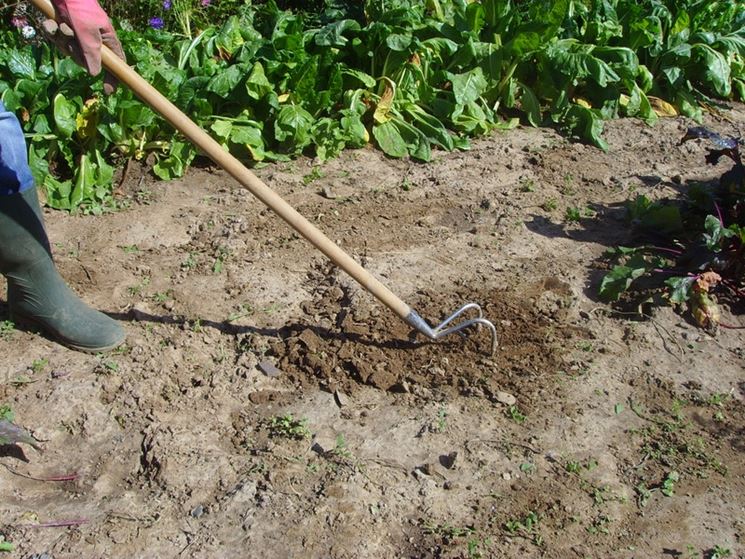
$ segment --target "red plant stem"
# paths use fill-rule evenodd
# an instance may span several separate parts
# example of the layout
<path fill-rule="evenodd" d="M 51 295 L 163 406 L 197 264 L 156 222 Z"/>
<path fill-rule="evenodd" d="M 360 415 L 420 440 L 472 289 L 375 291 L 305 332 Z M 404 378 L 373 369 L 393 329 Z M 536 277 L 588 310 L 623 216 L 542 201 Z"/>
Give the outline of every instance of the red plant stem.
<path fill-rule="evenodd" d="M 79 478 L 79 474 L 76 472 L 69 474 L 64 474 L 55 476 L 43 477 L 37 477 L 19 472 L 5 464 L 2 465 L 12 474 L 15 475 L 36 481 L 47 482 L 57 482 L 74 481 Z"/>
<path fill-rule="evenodd" d="M 745 290 L 738 288 L 732 281 L 724 279 L 723 281 L 722 279 L 722 284 L 738 295 L 742 297 L 745 297 Z"/>
<path fill-rule="evenodd" d="M 74 481 L 78 479 L 79 475 L 76 471 L 75 473 L 60 475 L 56 476 L 52 476 L 41 478 L 42 481 L 51 482 L 55 482 Z"/>
<path fill-rule="evenodd" d="M 668 252 L 679 256 L 683 254 L 683 251 L 679 250 L 656 246 L 652 246 L 648 247 L 655 250 Z"/>
<path fill-rule="evenodd" d="M 713 202 L 720 222 L 721 226 L 724 227 L 724 223 L 722 215 L 721 210 L 717 202 Z"/>

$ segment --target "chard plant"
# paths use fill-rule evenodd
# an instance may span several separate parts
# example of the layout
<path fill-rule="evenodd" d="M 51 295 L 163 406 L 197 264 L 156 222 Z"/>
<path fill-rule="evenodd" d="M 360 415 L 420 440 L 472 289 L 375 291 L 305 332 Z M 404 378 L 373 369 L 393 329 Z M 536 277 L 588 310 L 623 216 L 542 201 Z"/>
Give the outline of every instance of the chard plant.
<path fill-rule="evenodd" d="M 695 322 L 703 328 L 715 332 L 721 323 L 721 314 L 717 300 L 717 294 L 736 305 L 745 301 L 745 172 L 740 149 L 743 144 L 742 138 L 729 137 L 725 138 L 702 127 L 690 128 L 680 143 L 702 139 L 713 144 L 706 157 L 706 162 L 715 166 L 723 156 L 733 161 L 733 167 L 723 174 L 713 187 L 690 185 L 684 204 L 653 202 L 641 195 L 627 206 L 629 218 L 638 231 L 649 238 L 654 237 L 656 244 L 647 244 L 633 248 L 617 247 L 609 255 L 616 262 L 600 284 L 600 295 L 609 300 L 616 301 L 626 292 L 634 289 L 646 280 L 640 294 L 661 293 L 672 304 L 688 307 Z"/>
<path fill-rule="evenodd" d="M 364 3 L 335 0 L 319 0 L 313 13 L 280 8 L 273 0 L 254 5 L 233 0 L 139 0 L 131 5 L 111 4 L 130 65 L 246 164 L 289 159 L 305 152 L 323 161 L 372 141 L 389 156 L 430 161 L 433 149 L 467 149 L 472 137 L 517 125 L 520 120 L 534 126 L 555 126 L 570 136 L 605 149 L 603 121 L 621 116 L 641 118 L 652 125 L 659 115 L 684 114 L 700 121 L 704 108 L 719 99 L 745 99 L 745 3 L 707 0 L 520 0 L 368 0 Z M 30 43 L 15 29 L 0 31 L 0 99 L 19 116 L 30 140 L 32 168 L 52 207 L 98 211 L 112 205 L 111 182 L 115 166 L 130 158 L 152 158 L 154 174 L 164 179 L 181 176 L 199 153 L 123 86 L 111 97 L 103 97 L 99 81 L 37 39 Z"/>

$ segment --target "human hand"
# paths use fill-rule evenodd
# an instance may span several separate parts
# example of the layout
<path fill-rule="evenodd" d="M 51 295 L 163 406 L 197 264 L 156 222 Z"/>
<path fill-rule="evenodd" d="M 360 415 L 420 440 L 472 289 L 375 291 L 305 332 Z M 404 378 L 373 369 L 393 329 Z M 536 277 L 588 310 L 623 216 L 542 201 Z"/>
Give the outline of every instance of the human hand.
<path fill-rule="evenodd" d="M 101 72 L 101 44 L 108 46 L 121 60 L 126 60 L 122 47 L 107 15 L 96 0 L 52 0 L 57 14 L 57 18 L 60 24 L 57 28 L 48 21 L 44 23 L 45 31 L 53 37 L 56 43 L 72 55 L 75 60 L 94 76 Z M 109 95 L 115 89 L 117 82 L 115 78 L 107 73 L 104 79 L 104 92 Z"/>

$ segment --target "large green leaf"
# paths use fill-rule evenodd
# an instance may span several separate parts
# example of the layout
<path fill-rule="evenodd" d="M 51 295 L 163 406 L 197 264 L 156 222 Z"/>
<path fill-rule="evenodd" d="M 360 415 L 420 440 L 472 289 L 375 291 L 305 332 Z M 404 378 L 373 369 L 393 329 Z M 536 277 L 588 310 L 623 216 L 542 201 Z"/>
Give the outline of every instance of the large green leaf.
<path fill-rule="evenodd" d="M 622 293 L 630 287 L 634 280 L 644 275 L 647 271 L 646 265 L 642 262 L 637 262 L 637 266 L 629 265 L 620 265 L 614 266 L 610 273 L 605 275 L 601 283 L 599 292 L 601 297 L 605 300 L 610 301 L 617 301 Z"/>
<path fill-rule="evenodd" d="M 241 33 L 241 21 L 235 16 L 228 19 L 223 25 L 214 38 L 215 45 L 224 53 L 231 55 L 244 43 L 244 39 Z"/>
<path fill-rule="evenodd" d="M 72 102 L 67 100 L 63 94 L 59 93 L 54 97 L 54 119 L 58 132 L 65 138 L 71 138 L 76 129 L 76 117 L 78 113 L 78 107 Z"/>
<path fill-rule="evenodd" d="M 572 104 L 562 118 L 562 125 L 573 134 L 584 140 L 589 141 L 606 152 L 609 146 L 602 137 L 602 133 L 604 128 L 604 122 L 598 111 L 574 104 Z"/>
<path fill-rule="evenodd" d="M 94 167 L 90 158 L 87 154 L 83 154 L 80 158 L 76 172 L 72 191 L 70 197 L 70 201 L 71 207 L 76 207 L 79 205 L 92 194 L 95 179 L 94 174 Z"/>
<path fill-rule="evenodd" d="M 206 88 L 207 90 L 216 94 L 221 97 L 228 97 L 231 91 L 234 89 L 244 76 L 245 68 L 241 65 L 235 65 L 227 67 L 228 68 L 211 79 L 208 83 Z"/>
<path fill-rule="evenodd" d="M 401 158 L 408 154 L 408 148 L 398 128 L 391 120 L 382 124 L 378 124 L 373 127 L 373 135 L 381 150 L 388 155 L 392 157 Z"/>
<path fill-rule="evenodd" d="M 264 70 L 264 68 L 260 62 L 256 62 L 253 67 L 246 81 L 246 87 L 249 97 L 258 100 L 262 98 L 274 90 L 273 86 L 266 76 Z"/>
<path fill-rule="evenodd" d="M 310 140 L 310 130 L 314 120 L 313 116 L 307 111 L 301 107 L 296 105 L 286 105 L 280 111 L 274 125 L 275 137 L 278 141 L 283 143 L 297 151 L 309 144 Z"/>
<path fill-rule="evenodd" d="M 327 24 L 314 35 L 314 41 L 316 45 L 329 47 L 344 47 L 348 42 L 348 38 L 344 36 L 345 32 L 350 31 L 360 31 L 360 24 L 354 20 L 348 19 L 344 19 Z"/>
<path fill-rule="evenodd" d="M 709 46 L 704 44 L 697 44 L 693 46 L 694 59 L 698 62 L 700 70 L 700 79 L 710 87 L 719 95 L 725 98 L 729 97 L 731 93 L 730 68 L 728 61 L 723 55 Z"/>
<path fill-rule="evenodd" d="M 448 73 L 448 78 L 450 79 L 456 103 L 464 105 L 477 100 L 487 89 L 488 83 L 484 76 L 483 71 L 479 66 L 468 72 L 460 74 L 456 74 Z"/>
<path fill-rule="evenodd" d="M 261 129 L 257 123 L 251 124 L 243 124 L 234 126 L 231 131 L 230 136 L 230 141 L 236 144 L 244 146 L 249 152 L 253 160 L 258 161 L 264 160 L 266 156 L 265 147 Z"/>
<path fill-rule="evenodd" d="M 542 124 L 542 118 L 539 100 L 531 88 L 522 83 L 519 83 L 519 87 L 521 92 L 520 97 L 521 108 L 526 114 L 529 123 L 533 126 L 537 127 Z"/>
<path fill-rule="evenodd" d="M 10 54 L 7 61 L 7 67 L 14 76 L 24 78 L 34 79 L 36 76 L 36 63 L 30 49 L 16 50 L 14 49 Z"/>
<path fill-rule="evenodd" d="M 546 52 L 554 71 L 562 74 L 572 80 L 592 78 L 600 87 L 605 87 L 610 83 L 619 81 L 620 77 L 607 63 L 594 55 L 591 48 L 568 41 L 561 41 L 549 47 Z"/>

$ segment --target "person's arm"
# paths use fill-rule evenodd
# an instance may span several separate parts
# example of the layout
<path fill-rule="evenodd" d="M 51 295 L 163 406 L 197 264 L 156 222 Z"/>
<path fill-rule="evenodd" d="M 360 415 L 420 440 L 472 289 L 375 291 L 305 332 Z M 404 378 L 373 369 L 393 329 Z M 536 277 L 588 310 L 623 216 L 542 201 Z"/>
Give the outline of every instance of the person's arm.
<path fill-rule="evenodd" d="M 74 39 L 71 46 L 74 58 L 92 75 L 97 75 L 101 70 L 101 45 L 103 44 L 110 48 L 116 55 L 125 60 L 124 52 L 108 16 L 96 0 L 52 0 L 59 22 L 67 24 L 74 34 Z M 105 79 L 105 87 L 108 94 L 114 89 L 116 81 L 112 76 L 107 75 Z"/>

